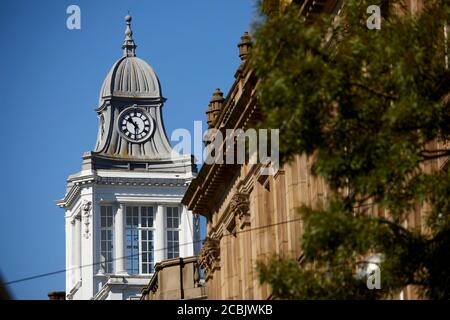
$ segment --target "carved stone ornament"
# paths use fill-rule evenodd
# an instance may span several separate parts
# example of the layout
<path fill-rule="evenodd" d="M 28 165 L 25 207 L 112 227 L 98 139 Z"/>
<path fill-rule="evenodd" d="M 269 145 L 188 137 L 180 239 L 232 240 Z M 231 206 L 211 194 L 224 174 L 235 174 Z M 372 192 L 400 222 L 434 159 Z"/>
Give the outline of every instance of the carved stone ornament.
<path fill-rule="evenodd" d="M 92 214 L 91 212 L 92 206 L 92 202 L 84 200 L 82 206 L 82 214 L 85 226 L 84 238 L 88 239 L 90 235 L 89 228 L 90 222 L 90 218 Z"/>
<path fill-rule="evenodd" d="M 199 263 L 201 267 L 205 270 L 205 279 L 209 279 L 212 275 L 216 269 L 220 269 L 220 241 L 217 239 L 213 239 L 207 236 L 204 242 L 202 249 L 199 256 Z"/>
<path fill-rule="evenodd" d="M 246 226 L 250 226 L 250 205 L 249 194 L 245 193 L 236 193 L 232 198 L 230 202 L 230 209 L 233 213 L 236 217 L 237 216 L 240 222 L 240 228 L 242 229 Z"/>

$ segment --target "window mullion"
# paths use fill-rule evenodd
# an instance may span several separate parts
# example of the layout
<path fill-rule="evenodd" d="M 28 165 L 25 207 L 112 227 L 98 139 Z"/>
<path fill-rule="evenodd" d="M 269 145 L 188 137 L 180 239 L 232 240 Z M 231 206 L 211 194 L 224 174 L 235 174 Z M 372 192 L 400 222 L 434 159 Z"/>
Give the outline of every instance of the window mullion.
<path fill-rule="evenodd" d="M 138 236 L 138 270 L 139 274 L 142 274 L 142 238 L 141 219 L 141 206 L 139 206 L 138 209 L 138 224 L 137 228 Z"/>

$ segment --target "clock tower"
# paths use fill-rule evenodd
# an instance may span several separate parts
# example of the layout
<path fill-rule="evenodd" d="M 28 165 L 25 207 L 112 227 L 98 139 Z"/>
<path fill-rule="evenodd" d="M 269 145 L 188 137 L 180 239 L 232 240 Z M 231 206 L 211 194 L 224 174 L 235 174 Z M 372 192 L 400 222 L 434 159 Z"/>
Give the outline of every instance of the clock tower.
<path fill-rule="evenodd" d="M 122 46 L 123 55 L 113 66 L 103 82 L 96 111 L 99 121 L 99 128 L 95 149 L 83 155 L 81 171 L 68 177 L 65 197 L 57 202 L 65 211 L 66 249 L 66 299 L 133 299 L 139 297 L 141 288 L 147 285 L 154 271 L 154 264 L 166 259 L 196 255 L 200 246 L 198 217 L 181 204 L 181 200 L 196 171 L 192 156 L 183 156 L 173 151 L 166 135 L 162 115 L 162 108 L 165 102 L 158 77 L 149 64 L 136 56 L 136 46 L 131 28 L 131 16 L 126 16 L 125 39 Z"/>

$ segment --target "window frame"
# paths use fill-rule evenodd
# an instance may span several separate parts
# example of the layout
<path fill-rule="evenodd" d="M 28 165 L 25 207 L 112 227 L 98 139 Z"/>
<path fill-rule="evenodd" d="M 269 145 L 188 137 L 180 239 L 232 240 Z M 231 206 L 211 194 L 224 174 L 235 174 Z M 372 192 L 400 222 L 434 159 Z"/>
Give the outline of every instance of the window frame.
<path fill-rule="evenodd" d="M 171 259 L 175 258 L 180 257 L 180 239 L 182 214 L 182 210 L 180 206 L 173 205 L 169 205 L 165 207 L 165 227 L 166 225 L 165 235 L 167 251 L 166 252 L 167 259 Z M 167 209 L 173 209 L 176 208 L 178 213 L 178 226 L 176 227 L 169 227 L 168 223 L 169 215 L 169 210 Z M 175 246 L 171 245 L 169 245 L 169 232 L 176 232 L 178 233 L 178 237 L 177 244 L 178 242 L 177 251 L 177 255 L 172 254 L 172 256 L 170 256 L 171 251 L 170 250 L 174 251 Z M 172 222 L 173 224 L 173 216 L 171 216 Z M 171 240 L 170 240 L 170 242 L 175 242 Z M 173 215 L 173 210 L 172 213 Z"/>
<path fill-rule="evenodd" d="M 129 211 L 133 213 L 133 208 L 138 208 L 137 217 L 138 222 L 136 228 L 137 233 L 138 251 L 138 267 L 137 269 L 138 273 L 130 273 L 128 266 L 128 259 L 132 259 L 134 257 L 128 257 L 128 252 L 125 252 L 127 256 L 126 267 L 126 271 L 131 275 L 149 275 L 154 273 L 155 255 L 155 243 L 156 229 L 155 225 L 156 219 L 156 209 L 154 204 L 149 205 L 141 204 L 130 204 L 125 206 L 125 222 L 124 226 L 125 246 L 125 250 L 127 251 L 127 234 L 128 224 L 127 222 Z M 142 236 L 143 232 L 151 232 L 152 236 L 151 242 L 148 238 L 148 233 L 146 240 L 148 244 L 152 243 L 152 248 L 147 250 L 145 253 L 150 257 L 149 261 L 144 262 L 149 266 L 149 272 L 143 274 L 143 241 L 143 237 Z M 142 226 L 142 208 L 151 209 L 152 222 L 151 226 Z M 134 224 L 133 227 L 134 230 Z"/>
<path fill-rule="evenodd" d="M 139 206 L 138 240 L 139 242 L 139 274 L 145 275 L 154 273 L 155 257 L 155 240 L 156 230 L 155 225 L 156 219 L 156 211 L 154 205 L 146 205 L 142 206 Z M 146 254 L 151 257 L 150 261 L 145 262 L 149 267 L 149 271 L 152 272 L 143 273 L 143 257 L 144 251 L 143 253 L 142 246 L 143 242 L 142 235 L 143 232 L 151 232 L 152 236 L 151 241 L 149 241 L 148 233 L 146 239 L 148 245 L 151 243 L 152 245 L 152 250 L 147 249 Z M 152 227 L 147 226 L 143 227 L 142 224 L 142 208 L 146 208 L 147 210 L 151 208 L 152 214 Z M 149 216 L 147 211 L 147 217 Z"/>
<path fill-rule="evenodd" d="M 100 205 L 100 251 L 100 262 L 101 270 L 106 274 L 113 274 L 115 266 L 114 262 L 115 256 L 115 216 L 113 206 L 108 204 L 103 204 L 105 205 Z M 103 222 L 103 215 L 105 212 L 105 219 L 111 218 L 111 225 L 108 226 L 108 222 L 104 227 Z M 109 230 L 111 233 L 111 238 L 105 240 L 103 236 L 103 232 L 108 233 Z M 111 256 L 111 261 L 108 261 L 107 256 L 109 252 Z M 109 241 L 111 243 L 110 252 L 109 251 L 107 245 Z M 106 248 L 104 251 L 102 246 L 105 241 Z M 108 216 L 108 208 L 110 211 L 111 216 Z M 106 259 L 104 254 L 106 253 Z"/>

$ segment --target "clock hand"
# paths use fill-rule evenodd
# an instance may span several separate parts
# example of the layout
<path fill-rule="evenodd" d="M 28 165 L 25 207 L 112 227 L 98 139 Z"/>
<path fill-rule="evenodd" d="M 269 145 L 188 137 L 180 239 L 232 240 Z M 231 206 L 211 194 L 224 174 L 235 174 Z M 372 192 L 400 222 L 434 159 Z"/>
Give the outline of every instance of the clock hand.
<path fill-rule="evenodd" d="M 126 121 L 131 123 L 134 127 L 136 127 L 136 123 L 133 121 L 131 117 L 130 116 L 127 120 L 126 118 Z"/>
<path fill-rule="evenodd" d="M 134 127 L 139 129 L 139 126 L 138 122 L 132 119 L 132 120 Z"/>

